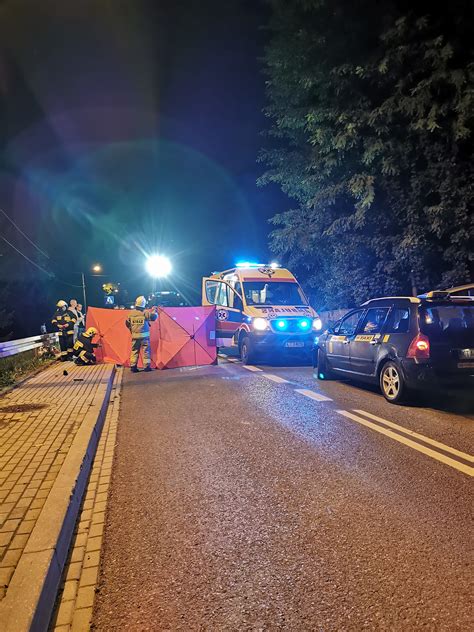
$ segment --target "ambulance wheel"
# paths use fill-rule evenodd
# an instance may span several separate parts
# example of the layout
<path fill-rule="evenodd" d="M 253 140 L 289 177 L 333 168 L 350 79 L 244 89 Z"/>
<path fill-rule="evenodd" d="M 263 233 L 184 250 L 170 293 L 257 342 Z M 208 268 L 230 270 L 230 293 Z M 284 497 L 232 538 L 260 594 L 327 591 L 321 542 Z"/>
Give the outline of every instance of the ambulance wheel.
<path fill-rule="evenodd" d="M 251 341 L 249 337 L 245 336 L 242 340 L 240 344 L 240 352 L 241 360 L 244 365 L 252 364 L 254 360 L 255 355 L 253 350 Z"/>

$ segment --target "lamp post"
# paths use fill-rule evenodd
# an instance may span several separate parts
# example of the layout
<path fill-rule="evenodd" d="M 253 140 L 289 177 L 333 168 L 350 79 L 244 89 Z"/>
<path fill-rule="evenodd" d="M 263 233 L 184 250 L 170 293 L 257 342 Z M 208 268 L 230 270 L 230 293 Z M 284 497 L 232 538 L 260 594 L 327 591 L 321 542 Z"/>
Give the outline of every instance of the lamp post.
<path fill-rule="evenodd" d="M 85 278 L 85 274 L 83 271 L 81 274 L 82 280 L 83 300 L 84 304 L 83 308 L 85 312 L 87 308 L 86 287 Z M 92 274 L 92 276 L 99 276 L 103 269 L 101 265 L 102 264 L 96 263 L 91 267 L 91 271 L 96 274 Z"/>
<path fill-rule="evenodd" d="M 152 291 L 155 292 L 156 288 L 156 279 L 159 278 L 167 277 L 170 273 L 172 269 L 172 264 L 168 257 L 163 255 L 155 254 L 149 256 L 146 261 L 145 266 L 148 273 L 153 279 L 153 287 Z"/>

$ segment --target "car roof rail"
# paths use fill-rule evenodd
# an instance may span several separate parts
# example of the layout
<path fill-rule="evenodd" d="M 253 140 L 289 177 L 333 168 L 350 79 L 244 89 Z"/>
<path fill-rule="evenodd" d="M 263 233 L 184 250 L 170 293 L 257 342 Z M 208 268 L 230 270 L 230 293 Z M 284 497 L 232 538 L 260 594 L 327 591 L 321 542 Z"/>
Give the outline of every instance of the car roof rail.
<path fill-rule="evenodd" d="M 399 300 L 407 300 L 411 302 L 412 303 L 420 303 L 420 299 L 419 297 L 409 296 L 390 296 L 388 297 L 380 297 L 372 299 L 370 299 L 363 303 L 361 306 L 365 306 L 371 304 L 372 302 L 379 301 L 385 301 L 390 300 L 388 301 Z"/>

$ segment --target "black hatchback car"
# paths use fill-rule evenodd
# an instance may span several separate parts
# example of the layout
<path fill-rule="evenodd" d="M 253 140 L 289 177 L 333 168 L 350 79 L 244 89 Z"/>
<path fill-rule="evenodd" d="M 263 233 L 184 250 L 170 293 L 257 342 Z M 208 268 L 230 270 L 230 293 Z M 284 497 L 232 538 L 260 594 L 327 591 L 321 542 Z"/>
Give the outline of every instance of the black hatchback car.
<path fill-rule="evenodd" d="M 343 376 L 378 384 L 385 398 L 392 403 L 402 402 L 408 391 L 445 385 L 462 385 L 472 389 L 474 385 L 474 299 L 467 297 L 450 297 L 445 292 L 432 292 L 422 298 L 410 297 L 379 298 L 367 301 L 359 308 L 351 311 L 316 339 L 314 351 L 314 365 L 319 379 Z"/>

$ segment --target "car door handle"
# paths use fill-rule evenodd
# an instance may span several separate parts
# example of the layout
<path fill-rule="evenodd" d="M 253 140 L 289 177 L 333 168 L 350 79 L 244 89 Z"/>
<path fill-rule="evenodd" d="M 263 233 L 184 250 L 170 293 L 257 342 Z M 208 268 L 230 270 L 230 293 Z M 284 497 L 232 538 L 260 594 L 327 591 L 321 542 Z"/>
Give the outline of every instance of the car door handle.
<path fill-rule="evenodd" d="M 350 342 L 350 340 L 347 340 L 347 339 L 343 341 L 343 344 L 349 344 Z"/>
<path fill-rule="evenodd" d="M 370 339 L 370 344 L 373 345 L 379 344 L 380 342 L 380 341 L 378 338 L 377 340 L 373 339 L 371 341 Z"/>

